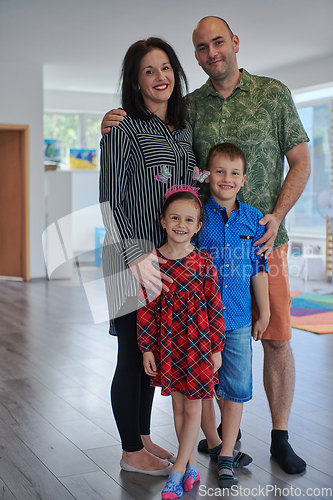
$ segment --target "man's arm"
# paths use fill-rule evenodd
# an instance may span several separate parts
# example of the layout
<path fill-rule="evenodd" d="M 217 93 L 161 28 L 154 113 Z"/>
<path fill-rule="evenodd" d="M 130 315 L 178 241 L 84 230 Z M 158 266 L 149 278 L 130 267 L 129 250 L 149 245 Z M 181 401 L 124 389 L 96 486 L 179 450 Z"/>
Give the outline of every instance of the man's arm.
<path fill-rule="evenodd" d="M 258 223 L 262 225 L 266 225 L 266 231 L 262 238 L 261 238 L 254 243 L 255 246 L 263 244 L 258 253 L 263 253 L 267 256 L 272 250 L 279 226 L 289 211 L 298 200 L 304 189 L 311 172 L 310 161 L 310 155 L 307 141 L 296 146 L 286 153 L 287 160 L 289 165 L 289 171 L 282 186 L 282 189 L 272 214 L 266 214 Z"/>

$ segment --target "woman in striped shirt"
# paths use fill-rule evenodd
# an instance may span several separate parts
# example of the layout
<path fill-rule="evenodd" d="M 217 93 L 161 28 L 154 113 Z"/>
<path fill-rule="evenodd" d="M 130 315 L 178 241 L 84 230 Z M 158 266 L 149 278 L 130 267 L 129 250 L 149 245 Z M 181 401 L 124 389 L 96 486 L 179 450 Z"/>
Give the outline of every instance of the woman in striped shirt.
<path fill-rule="evenodd" d="M 186 76 L 174 51 L 167 43 L 157 37 L 137 42 L 130 47 L 124 59 L 122 74 L 122 105 L 127 114 L 120 123 L 101 139 L 100 202 L 106 234 L 103 251 L 103 268 L 110 315 L 110 333 L 118 336 L 118 354 L 117 365 L 111 387 L 111 402 L 123 449 L 121 464 L 122 469 L 154 475 L 168 475 L 171 467 L 168 460 L 174 460 L 171 454 L 153 443 L 150 438 L 150 420 L 154 389 L 143 369 L 142 355 L 137 344 L 136 322 L 137 295 L 140 284 L 156 293 L 162 288 L 166 290 L 170 278 L 159 272 L 158 264 L 166 261 L 148 252 L 163 245 L 164 238 L 159 219 L 166 191 L 172 184 L 194 184 L 193 175 L 195 159 L 192 149 L 192 129 L 185 119 L 185 106 L 182 95 L 187 88 Z"/>

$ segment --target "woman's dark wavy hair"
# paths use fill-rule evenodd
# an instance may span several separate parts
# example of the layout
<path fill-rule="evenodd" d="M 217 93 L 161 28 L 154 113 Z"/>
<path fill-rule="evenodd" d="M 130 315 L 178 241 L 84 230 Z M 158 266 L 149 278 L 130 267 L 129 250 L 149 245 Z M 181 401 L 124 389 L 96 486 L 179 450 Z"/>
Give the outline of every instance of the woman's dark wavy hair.
<path fill-rule="evenodd" d="M 167 116 L 170 124 L 174 125 L 176 129 L 180 129 L 185 128 L 185 117 L 186 111 L 183 93 L 188 91 L 187 79 L 183 69 L 174 51 L 170 45 L 160 38 L 151 37 L 145 40 L 140 40 L 130 46 L 124 58 L 121 75 L 122 79 L 122 107 L 128 114 L 134 118 L 146 120 L 152 119 L 153 115 L 147 109 L 145 105 L 140 91 L 138 87 L 138 79 L 141 60 L 148 53 L 154 49 L 159 49 L 165 52 L 167 55 L 174 73 L 174 89 L 168 101 Z"/>

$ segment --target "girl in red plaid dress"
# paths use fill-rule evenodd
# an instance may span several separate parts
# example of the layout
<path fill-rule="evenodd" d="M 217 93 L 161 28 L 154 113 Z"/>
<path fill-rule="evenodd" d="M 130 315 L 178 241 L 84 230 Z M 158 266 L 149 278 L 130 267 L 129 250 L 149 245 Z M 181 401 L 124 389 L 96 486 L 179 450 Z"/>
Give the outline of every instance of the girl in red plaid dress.
<path fill-rule="evenodd" d="M 203 209 L 195 187 L 183 186 L 174 186 L 168 190 L 160 221 L 167 234 L 167 242 L 155 252 L 167 262 L 160 266 L 160 270 L 173 279 L 168 292 L 162 290 L 160 295 L 154 297 L 148 292 L 142 290 L 139 295 L 138 324 L 138 342 L 143 355 L 144 368 L 154 386 L 161 386 L 163 395 L 171 395 L 172 399 L 176 432 L 179 443 L 178 454 L 165 487 L 162 492 L 162 499 L 177 498 L 193 487 L 193 483 L 200 478 L 194 454 L 194 448 L 199 434 L 201 418 L 201 400 L 213 398 L 217 371 L 221 365 L 221 353 L 224 343 L 224 328 L 223 311 L 216 270 L 211 256 L 206 252 L 197 250 L 190 242 L 202 225 Z"/>

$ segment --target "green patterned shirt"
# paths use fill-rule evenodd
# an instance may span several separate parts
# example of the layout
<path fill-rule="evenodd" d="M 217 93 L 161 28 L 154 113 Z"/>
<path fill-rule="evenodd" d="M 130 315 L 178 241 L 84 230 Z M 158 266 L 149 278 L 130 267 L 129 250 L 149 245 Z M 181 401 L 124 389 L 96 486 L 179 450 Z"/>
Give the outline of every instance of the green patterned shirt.
<path fill-rule="evenodd" d="M 206 157 L 210 148 L 218 143 L 227 142 L 233 143 L 242 149 L 247 159 L 247 178 L 244 186 L 238 195 L 240 200 L 259 209 L 264 214 L 272 213 L 280 193 L 283 180 L 284 162 L 284 155 L 290 150 L 299 144 L 309 140 L 300 120 L 289 90 L 285 85 L 274 79 L 252 75 L 243 69 L 241 77 L 231 95 L 224 99 L 214 88 L 209 79 L 202 87 L 191 93 L 186 97 L 188 117 L 194 132 L 194 151 L 200 168 L 204 170 Z M 279 228 L 274 248 L 278 248 L 289 239 L 283 221 Z"/>

